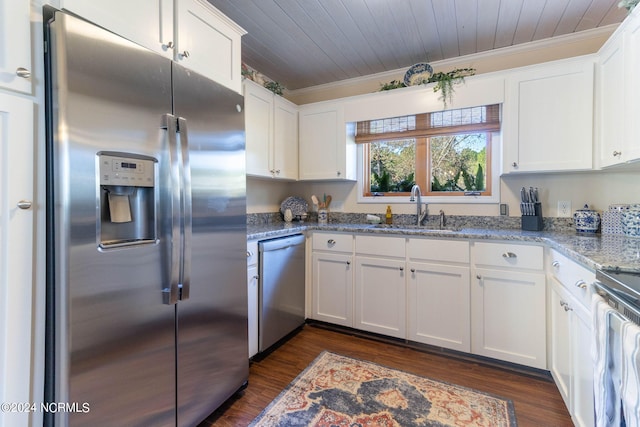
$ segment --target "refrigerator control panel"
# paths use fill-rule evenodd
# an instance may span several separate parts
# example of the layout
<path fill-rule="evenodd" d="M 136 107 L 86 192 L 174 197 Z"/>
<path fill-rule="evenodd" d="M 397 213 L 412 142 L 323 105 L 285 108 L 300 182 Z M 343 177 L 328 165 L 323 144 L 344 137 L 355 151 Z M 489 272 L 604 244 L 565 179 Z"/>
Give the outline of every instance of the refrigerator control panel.
<path fill-rule="evenodd" d="M 101 154 L 99 155 L 100 179 L 100 185 L 128 186 L 145 187 L 154 187 L 154 160 L 124 157 Z"/>

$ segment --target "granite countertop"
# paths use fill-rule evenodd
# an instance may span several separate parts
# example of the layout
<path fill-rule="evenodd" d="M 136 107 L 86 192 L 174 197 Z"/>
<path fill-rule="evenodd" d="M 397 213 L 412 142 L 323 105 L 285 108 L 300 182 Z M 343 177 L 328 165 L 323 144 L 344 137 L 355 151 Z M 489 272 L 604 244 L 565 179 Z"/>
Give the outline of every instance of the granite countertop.
<path fill-rule="evenodd" d="M 260 240 L 298 233 L 303 233 L 308 230 L 315 231 L 326 231 L 425 236 L 443 238 L 451 238 L 503 240 L 540 243 L 545 244 L 590 269 L 615 269 L 623 271 L 640 273 L 640 238 L 627 237 L 623 235 L 611 234 L 601 234 L 589 235 L 572 232 L 543 231 L 539 232 L 514 229 L 498 229 L 464 228 L 457 230 L 442 230 L 423 228 L 418 228 L 414 226 L 398 226 L 388 227 L 365 224 L 351 224 L 331 223 L 324 225 L 300 222 L 286 223 L 282 222 L 262 225 L 248 225 L 247 236 L 249 240 L 255 239 Z"/>

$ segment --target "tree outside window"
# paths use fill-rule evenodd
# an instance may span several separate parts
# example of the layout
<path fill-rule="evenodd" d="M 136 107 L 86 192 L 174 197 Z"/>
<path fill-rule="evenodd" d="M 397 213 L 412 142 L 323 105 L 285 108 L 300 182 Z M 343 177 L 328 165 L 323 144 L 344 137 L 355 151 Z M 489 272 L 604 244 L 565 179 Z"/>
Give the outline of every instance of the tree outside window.
<path fill-rule="evenodd" d="M 408 195 L 413 185 L 419 184 L 425 195 L 450 196 L 477 195 L 491 196 L 491 133 L 499 129 L 499 106 L 495 105 L 409 116 L 409 120 L 403 117 L 358 123 L 357 142 L 364 144 L 365 165 L 364 178 L 364 197 Z M 407 121 L 413 125 L 406 126 Z"/>

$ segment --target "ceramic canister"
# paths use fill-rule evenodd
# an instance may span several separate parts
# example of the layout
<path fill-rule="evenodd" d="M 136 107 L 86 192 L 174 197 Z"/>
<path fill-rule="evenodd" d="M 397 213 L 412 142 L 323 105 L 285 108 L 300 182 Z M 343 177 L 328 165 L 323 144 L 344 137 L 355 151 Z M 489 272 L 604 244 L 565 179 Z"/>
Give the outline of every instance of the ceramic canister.
<path fill-rule="evenodd" d="M 640 237 L 640 204 L 632 204 L 628 210 L 622 212 L 622 229 L 624 234 L 628 236 L 635 237 Z"/>
<path fill-rule="evenodd" d="M 597 231 L 600 224 L 600 214 L 596 211 L 591 209 L 585 204 L 584 208 L 576 211 L 574 214 L 574 221 L 575 227 L 578 232 L 594 233 Z"/>

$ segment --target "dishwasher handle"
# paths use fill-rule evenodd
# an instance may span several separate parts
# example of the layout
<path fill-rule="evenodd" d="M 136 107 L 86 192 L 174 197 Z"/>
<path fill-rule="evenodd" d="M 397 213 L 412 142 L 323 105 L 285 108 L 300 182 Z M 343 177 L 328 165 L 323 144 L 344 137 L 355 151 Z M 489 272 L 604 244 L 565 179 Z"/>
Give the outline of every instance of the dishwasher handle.
<path fill-rule="evenodd" d="M 268 240 L 260 241 L 258 245 L 259 247 L 259 252 L 266 252 L 271 251 L 282 250 L 292 246 L 300 245 L 304 243 L 305 239 L 304 235 L 300 234 L 278 238 Z"/>

